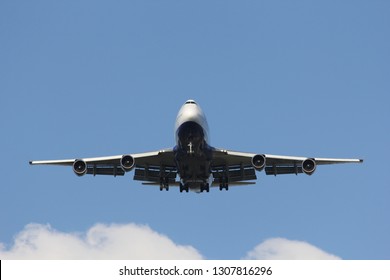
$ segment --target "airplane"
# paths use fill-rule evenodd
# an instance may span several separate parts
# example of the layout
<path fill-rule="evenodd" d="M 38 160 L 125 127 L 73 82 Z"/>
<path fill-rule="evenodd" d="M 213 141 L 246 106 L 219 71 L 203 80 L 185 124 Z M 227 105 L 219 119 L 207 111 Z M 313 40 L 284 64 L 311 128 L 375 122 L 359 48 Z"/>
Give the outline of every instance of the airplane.
<path fill-rule="evenodd" d="M 255 184 L 254 180 L 258 179 L 255 172 L 264 170 L 266 175 L 298 174 L 303 173 L 311 175 L 315 172 L 317 165 L 321 165 L 345 163 L 362 163 L 363 159 L 321 158 L 288 156 L 241 152 L 217 148 L 209 146 L 209 129 L 205 115 L 199 105 L 193 100 L 187 100 L 178 113 L 175 125 L 175 138 L 176 144 L 173 148 L 150 152 L 101 157 L 58 160 L 30 161 L 30 165 L 53 165 L 72 166 L 74 173 L 80 177 L 86 174 L 97 175 L 123 176 L 128 172 L 134 170 L 134 180 L 142 181 L 144 185 L 155 185 L 160 186 L 160 192 L 164 189 L 168 191 L 170 186 L 178 186 L 180 191 L 209 192 L 210 187 L 217 187 L 221 190 L 228 190 L 230 186 L 237 186 Z"/>

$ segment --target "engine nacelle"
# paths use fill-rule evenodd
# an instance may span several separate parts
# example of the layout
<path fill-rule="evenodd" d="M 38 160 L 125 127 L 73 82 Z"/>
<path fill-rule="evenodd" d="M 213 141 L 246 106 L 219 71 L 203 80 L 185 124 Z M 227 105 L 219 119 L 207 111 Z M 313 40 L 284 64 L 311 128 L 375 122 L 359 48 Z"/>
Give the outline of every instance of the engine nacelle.
<path fill-rule="evenodd" d="M 77 176 L 82 176 L 86 174 L 87 172 L 87 164 L 84 160 L 78 159 L 73 163 L 73 170 Z"/>
<path fill-rule="evenodd" d="M 130 155 L 123 155 L 120 161 L 121 168 L 126 172 L 130 171 L 134 168 L 135 164 L 135 162 L 134 158 Z"/>
<path fill-rule="evenodd" d="M 302 170 L 305 174 L 310 175 L 312 175 L 316 169 L 316 163 L 314 159 L 310 158 L 308 158 L 302 162 Z"/>
<path fill-rule="evenodd" d="M 266 157 L 264 155 L 258 154 L 254 156 L 253 156 L 252 160 L 252 164 L 254 168 L 258 171 L 260 171 L 265 167 L 266 163 Z"/>

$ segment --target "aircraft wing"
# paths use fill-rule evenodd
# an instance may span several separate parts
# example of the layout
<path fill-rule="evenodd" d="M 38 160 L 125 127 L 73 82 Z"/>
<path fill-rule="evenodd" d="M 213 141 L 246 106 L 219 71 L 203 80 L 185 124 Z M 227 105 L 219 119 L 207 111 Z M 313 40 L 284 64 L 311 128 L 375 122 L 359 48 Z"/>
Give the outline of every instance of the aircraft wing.
<path fill-rule="evenodd" d="M 76 174 L 81 176 L 86 174 L 97 175 L 102 175 L 123 176 L 126 170 L 122 168 L 121 161 L 124 156 L 130 156 L 133 161 L 131 167 L 129 167 L 127 171 L 135 169 L 134 179 L 136 180 L 150 182 L 160 182 L 160 178 L 163 177 L 170 181 L 174 181 L 177 173 L 173 150 L 168 148 L 167 150 L 163 150 L 144 153 L 139 153 L 135 154 L 88 158 L 75 159 L 55 160 L 34 161 L 30 161 L 30 165 L 49 165 L 72 166 Z"/>
<path fill-rule="evenodd" d="M 315 171 L 317 165 L 348 163 L 360 163 L 364 161 L 360 159 L 323 158 L 300 157 L 265 154 L 257 155 L 259 154 L 241 152 L 219 149 L 215 149 L 213 152 L 212 172 L 217 184 L 224 176 L 227 177 L 229 182 L 239 182 L 257 179 L 256 178 L 255 170 L 259 171 L 264 169 L 266 174 L 269 175 L 294 174 L 303 173 L 310 175 Z M 259 157 L 261 159 L 261 163 L 256 169 L 252 162 L 255 157 Z"/>

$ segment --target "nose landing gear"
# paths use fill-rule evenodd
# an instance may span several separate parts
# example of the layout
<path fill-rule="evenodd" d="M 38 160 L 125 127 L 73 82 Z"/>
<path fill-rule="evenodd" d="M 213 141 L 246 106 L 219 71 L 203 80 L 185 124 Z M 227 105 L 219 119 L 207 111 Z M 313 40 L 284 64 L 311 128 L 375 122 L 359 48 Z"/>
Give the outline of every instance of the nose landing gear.
<path fill-rule="evenodd" d="M 188 150 L 187 153 L 192 155 L 193 153 L 194 155 L 194 148 L 193 150 L 194 146 L 192 142 L 188 142 L 190 143 L 186 146 L 188 146 Z"/>

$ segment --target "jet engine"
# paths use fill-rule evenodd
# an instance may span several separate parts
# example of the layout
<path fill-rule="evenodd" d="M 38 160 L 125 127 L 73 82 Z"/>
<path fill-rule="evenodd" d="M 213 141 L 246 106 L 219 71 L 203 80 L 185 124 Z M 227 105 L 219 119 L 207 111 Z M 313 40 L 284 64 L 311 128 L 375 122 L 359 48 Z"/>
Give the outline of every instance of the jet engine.
<path fill-rule="evenodd" d="M 305 174 L 310 175 L 312 175 L 316 169 L 316 163 L 314 159 L 310 158 L 308 158 L 302 162 L 302 170 Z"/>
<path fill-rule="evenodd" d="M 258 154 L 254 156 L 253 156 L 252 160 L 252 164 L 254 168 L 258 171 L 260 171 L 265 167 L 266 161 L 266 157 L 264 155 Z"/>
<path fill-rule="evenodd" d="M 73 163 L 73 170 L 77 176 L 82 176 L 86 174 L 87 172 L 87 164 L 84 160 L 78 159 Z"/>
<path fill-rule="evenodd" d="M 120 161 L 121 168 L 126 172 L 131 171 L 135 165 L 135 161 L 133 157 L 130 155 L 123 155 Z"/>

